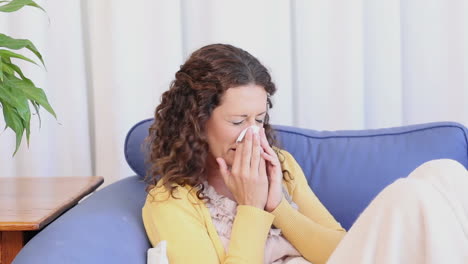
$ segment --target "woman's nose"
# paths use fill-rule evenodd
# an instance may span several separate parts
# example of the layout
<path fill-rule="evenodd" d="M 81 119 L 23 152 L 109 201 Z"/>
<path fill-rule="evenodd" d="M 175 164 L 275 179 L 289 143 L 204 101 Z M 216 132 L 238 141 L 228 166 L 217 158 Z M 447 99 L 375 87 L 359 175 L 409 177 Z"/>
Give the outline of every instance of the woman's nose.
<path fill-rule="evenodd" d="M 255 126 L 260 127 L 260 124 L 255 120 L 251 121 L 249 121 L 248 124 L 250 126 Z"/>

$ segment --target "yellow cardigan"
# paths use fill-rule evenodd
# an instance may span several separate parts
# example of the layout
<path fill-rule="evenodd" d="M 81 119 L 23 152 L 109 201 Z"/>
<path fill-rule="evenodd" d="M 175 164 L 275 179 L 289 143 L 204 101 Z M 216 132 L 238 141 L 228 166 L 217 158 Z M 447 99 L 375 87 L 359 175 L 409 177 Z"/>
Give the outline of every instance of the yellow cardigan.
<path fill-rule="evenodd" d="M 149 195 L 142 210 L 143 222 L 151 244 L 155 246 L 162 240 L 167 240 L 167 255 L 171 264 L 200 263 L 206 264 L 217 263 L 248 263 L 263 264 L 264 250 L 267 236 L 272 224 L 281 229 L 284 236 L 307 260 L 315 264 L 325 263 L 346 232 L 327 210 L 312 191 L 309 186 L 302 170 L 290 153 L 281 150 L 285 159 L 282 163 L 283 170 L 287 170 L 295 179 L 283 182 L 292 199 L 299 207 L 298 212 L 284 198 L 276 209 L 270 213 L 252 206 L 238 205 L 227 253 L 224 249 L 222 243 L 213 224 L 209 211 L 205 204 L 196 197 L 195 191 L 189 192 L 190 186 L 176 188 L 175 196 L 181 199 L 172 198 L 164 187 L 159 185 L 150 191 L 155 200 Z"/>

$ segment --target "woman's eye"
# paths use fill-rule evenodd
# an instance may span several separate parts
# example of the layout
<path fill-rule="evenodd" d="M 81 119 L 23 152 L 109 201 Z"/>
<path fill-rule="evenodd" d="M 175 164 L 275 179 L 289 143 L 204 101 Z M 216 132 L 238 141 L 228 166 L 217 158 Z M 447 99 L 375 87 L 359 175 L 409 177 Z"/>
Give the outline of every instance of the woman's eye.
<path fill-rule="evenodd" d="M 233 125 L 240 125 L 245 121 L 240 121 L 238 122 L 232 122 Z M 257 120 L 255 121 L 261 124 L 265 123 L 264 122 L 264 120 Z"/>

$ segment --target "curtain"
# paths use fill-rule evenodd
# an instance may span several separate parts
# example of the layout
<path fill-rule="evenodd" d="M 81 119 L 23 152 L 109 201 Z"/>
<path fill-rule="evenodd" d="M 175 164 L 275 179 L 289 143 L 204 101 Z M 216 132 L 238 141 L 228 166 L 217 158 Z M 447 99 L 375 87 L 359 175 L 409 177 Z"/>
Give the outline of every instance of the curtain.
<path fill-rule="evenodd" d="M 13 14 L 0 14 L 0 31 L 17 38 L 27 38 L 33 41 L 43 54 L 47 69 L 23 63 L 25 71 L 45 91 L 58 116 L 57 121 L 43 110 L 41 128 L 36 117 L 32 118 L 31 142 L 28 149 L 24 141 L 16 156 L 12 157 L 15 139 L 10 129 L 0 133 L 0 152 L 1 176 L 80 176 L 99 175 L 105 177 L 105 185 L 134 174 L 126 163 L 123 151 L 125 135 L 135 122 L 151 117 L 162 93 L 167 90 L 174 74 L 191 52 L 204 45 L 212 43 L 229 43 L 247 50 L 268 67 L 279 91 L 273 98 L 272 123 L 322 130 L 355 129 L 369 129 L 438 121 L 456 121 L 468 126 L 468 67 L 468 7 L 464 0 L 443 1 L 439 0 L 375 1 L 367 0 L 298 0 L 294 1 L 274 0 L 203 0 L 135 0 L 130 2 L 118 0 L 85 0 L 37 1 L 47 10 L 47 14 L 27 7 Z M 0 116 L 0 125 L 5 124 Z"/>

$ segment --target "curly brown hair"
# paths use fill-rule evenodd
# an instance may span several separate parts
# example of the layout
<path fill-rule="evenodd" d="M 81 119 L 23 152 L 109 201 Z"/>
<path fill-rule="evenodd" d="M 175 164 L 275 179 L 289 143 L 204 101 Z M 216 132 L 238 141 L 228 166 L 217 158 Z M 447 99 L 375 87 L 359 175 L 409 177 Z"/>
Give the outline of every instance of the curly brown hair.
<path fill-rule="evenodd" d="M 214 109 L 219 105 L 226 90 L 232 87 L 254 84 L 263 87 L 267 93 L 267 100 L 268 108 L 272 108 L 271 96 L 276 92 L 276 88 L 267 69 L 254 56 L 239 48 L 225 44 L 212 44 L 201 48 L 192 53 L 188 60 L 177 71 L 168 91 L 162 93 L 161 102 L 155 109 L 155 120 L 149 129 L 149 135 L 146 139 L 149 154 L 146 161 L 150 165 L 145 180 L 147 184 L 146 190 L 148 194 L 155 186 L 159 179 L 173 197 L 174 190 L 179 186 L 188 185 L 198 189 L 196 194 L 199 199 L 208 199 L 203 195 L 204 187 L 203 182 L 206 178 L 205 167 L 209 150 L 205 130 L 205 124 L 210 117 Z M 269 123 L 269 117 L 267 112 L 264 122 L 265 133 L 271 146 L 277 146 L 274 133 Z"/>

